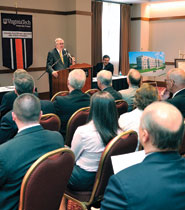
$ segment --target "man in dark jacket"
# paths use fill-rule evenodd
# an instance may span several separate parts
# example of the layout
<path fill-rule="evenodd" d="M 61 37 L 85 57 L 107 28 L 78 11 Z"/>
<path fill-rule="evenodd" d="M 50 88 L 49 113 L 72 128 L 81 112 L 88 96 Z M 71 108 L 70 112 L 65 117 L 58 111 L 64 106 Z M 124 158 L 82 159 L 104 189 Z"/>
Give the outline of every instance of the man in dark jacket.
<path fill-rule="evenodd" d="M 109 60 L 110 62 L 110 57 L 108 55 L 104 55 L 103 58 L 102 62 L 98 63 L 97 64 L 93 69 L 93 76 L 96 77 L 98 72 L 102 70 L 107 70 L 111 72 L 113 76 L 114 68 L 113 64 L 110 63 Z"/>
<path fill-rule="evenodd" d="M 72 71 L 69 74 L 67 83 L 70 94 L 66 96 L 58 96 L 55 98 L 54 105 L 56 113 L 60 118 L 61 122 L 61 127 L 60 131 L 65 138 L 67 122 L 74 112 L 83 107 L 86 107 L 90 105 L 90 98 L 88 94 L 83 93 L 81 89 L 82 89 L 84 85 L 86 80 L 86 76 L 84 71 L 81 69 L 76 69 Z"/>

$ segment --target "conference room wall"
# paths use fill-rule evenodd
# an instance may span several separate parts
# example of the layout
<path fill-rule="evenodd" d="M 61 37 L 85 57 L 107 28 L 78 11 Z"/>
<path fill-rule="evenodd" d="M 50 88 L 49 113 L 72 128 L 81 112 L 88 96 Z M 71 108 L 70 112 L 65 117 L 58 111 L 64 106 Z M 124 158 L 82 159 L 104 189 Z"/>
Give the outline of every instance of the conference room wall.
<path fill-rule="evenodd" d="M 72 55 L 74 55 L 79 63 L 85 62 L 87 63 L 91 63 L 91 14 L 90 16 L 91 8 L 91 0 L 60 0 L 46 1 L 28 0 L 26 1 L 18 2 L 18 7 L 23 8 L 36 9 L 40 10 L 59 11 L 67 11 L 67 12 L 80 10 L 82 13 L 78 15 L 74 14 L 63 15 L 51 14 L 42 14 L 38 12 L 18 12 L 18 14 L 31 14 L 33 18 L 33 63 L 30 74 L 34 77 L 39 92 L 49 92 L 48 77 L 46 73 L 38 82 L 37 79 L 43 72 L 44 68 L 46 65 L 46 60 L 48 51 L 54 48 L 54 41 L 56 37 L 62 37 L 65 41 L 65 46 Z M 6 73 L 4 74 L 0 74 L 0 85 L 3 86 L 12 85 L 12 73 Z M 13 7 L 12 2 L 13 1 L 1 0 L 0 11 L 6 13 L 15 13 L 12 11 L 2 10 L 1 6 Z M 6 70 L 6 68 L 2 66 L 2 53 L 0 49 L 0 70 Z M 0 37 L 0 45 L 1 43 L 1 35 Z"/>
<path fill-rule="evenodd" d="M 178 7 L 174 5 L 170 7 L 165 6 L 161 7 L 159 4 L 159 7 L 148 7 L 146 3 L 141 5 L 136 5 L 132 6 L 131 35 L 131 51 L 163 51 L 165 54 L 165 58 L 167 65 L 167 69 L 174 68 L 174 59 L 179 57 L 179 50 L 185 50 L 185 26 L 184 28 L 185 22 L 185 4 Z M 145 7 L 145 9 L 142 8 Z"/>

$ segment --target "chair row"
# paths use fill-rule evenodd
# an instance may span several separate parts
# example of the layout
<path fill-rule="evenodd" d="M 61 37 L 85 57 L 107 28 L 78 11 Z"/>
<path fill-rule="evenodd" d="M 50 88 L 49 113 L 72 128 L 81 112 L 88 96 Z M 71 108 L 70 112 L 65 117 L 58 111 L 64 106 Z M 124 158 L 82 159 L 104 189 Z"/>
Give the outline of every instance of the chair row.
<path fill-rule="evenodd" d="M 89 209 L 90 206 L 93 206 L 101 201 L 103 197 L 104 191 L 108 182 L 109 177 L 113 174 L 113 170 L 111 162 L 111 156 L 116 155 L 129 153 L 135 151 L 137 144 L 138 139 L 136 132 L 132 131 L 127 131 L 129 132 L 124 132 L 112 139 L 105 148 L 100 160 L 99 165 L 94 184 L 92 192 L 75 192 L 66 187 L 72 171 L 74 164 L 75 158 L 73 152 L 67 148 L 63 148 L 55 150 L 44 155 L 37 160 L 29 169 L 25 175 L 22 182 L 20 194 L 19 210 L 38 210 L 42 209 L 47 210 L 58 210 L 64 193 L 65 191 L 65 197 L 78 203 L 84 209 Z"/>

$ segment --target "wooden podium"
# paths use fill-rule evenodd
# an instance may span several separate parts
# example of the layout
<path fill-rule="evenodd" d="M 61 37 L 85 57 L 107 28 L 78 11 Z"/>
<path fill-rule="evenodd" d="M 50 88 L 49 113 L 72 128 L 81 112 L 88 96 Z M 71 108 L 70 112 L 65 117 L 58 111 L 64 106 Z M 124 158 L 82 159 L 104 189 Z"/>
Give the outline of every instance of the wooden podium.
<path fill-rule="evenodd" d="M 52 95 L 60 91 L 64 91 L 68 90 L 67 83 L 68 76 L 69 72 L 73 70 L 74 69 L 83 69 L 85 71 L 86 75 L 86 82 L 82 90 L 84 92 L 89 89 L 91 89 L 92 83 L 92 66 L 88 64 L 84 63 L 80 64 L 71 65 L 69 68 L 63 70 L 59 70 L 58 73 L 58 78 L 56 78 L 52 76 Z"/>

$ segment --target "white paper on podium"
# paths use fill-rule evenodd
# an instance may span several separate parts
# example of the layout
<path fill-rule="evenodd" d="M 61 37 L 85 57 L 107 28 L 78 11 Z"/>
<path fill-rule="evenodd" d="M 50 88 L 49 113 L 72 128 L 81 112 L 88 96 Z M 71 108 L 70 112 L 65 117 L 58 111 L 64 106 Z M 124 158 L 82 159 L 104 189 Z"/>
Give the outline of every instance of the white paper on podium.
<path fill-rule="evenodd" d="M 114 174 L 115 174 L 124 169 L 141 162 L 143 161 L 146 155 L 145 156 L 145 152 L 143 149 L 142 151 L 138 151 L 131 153 L 120 155 L 115 156 L 111 156 L 111 158 Z"/>

